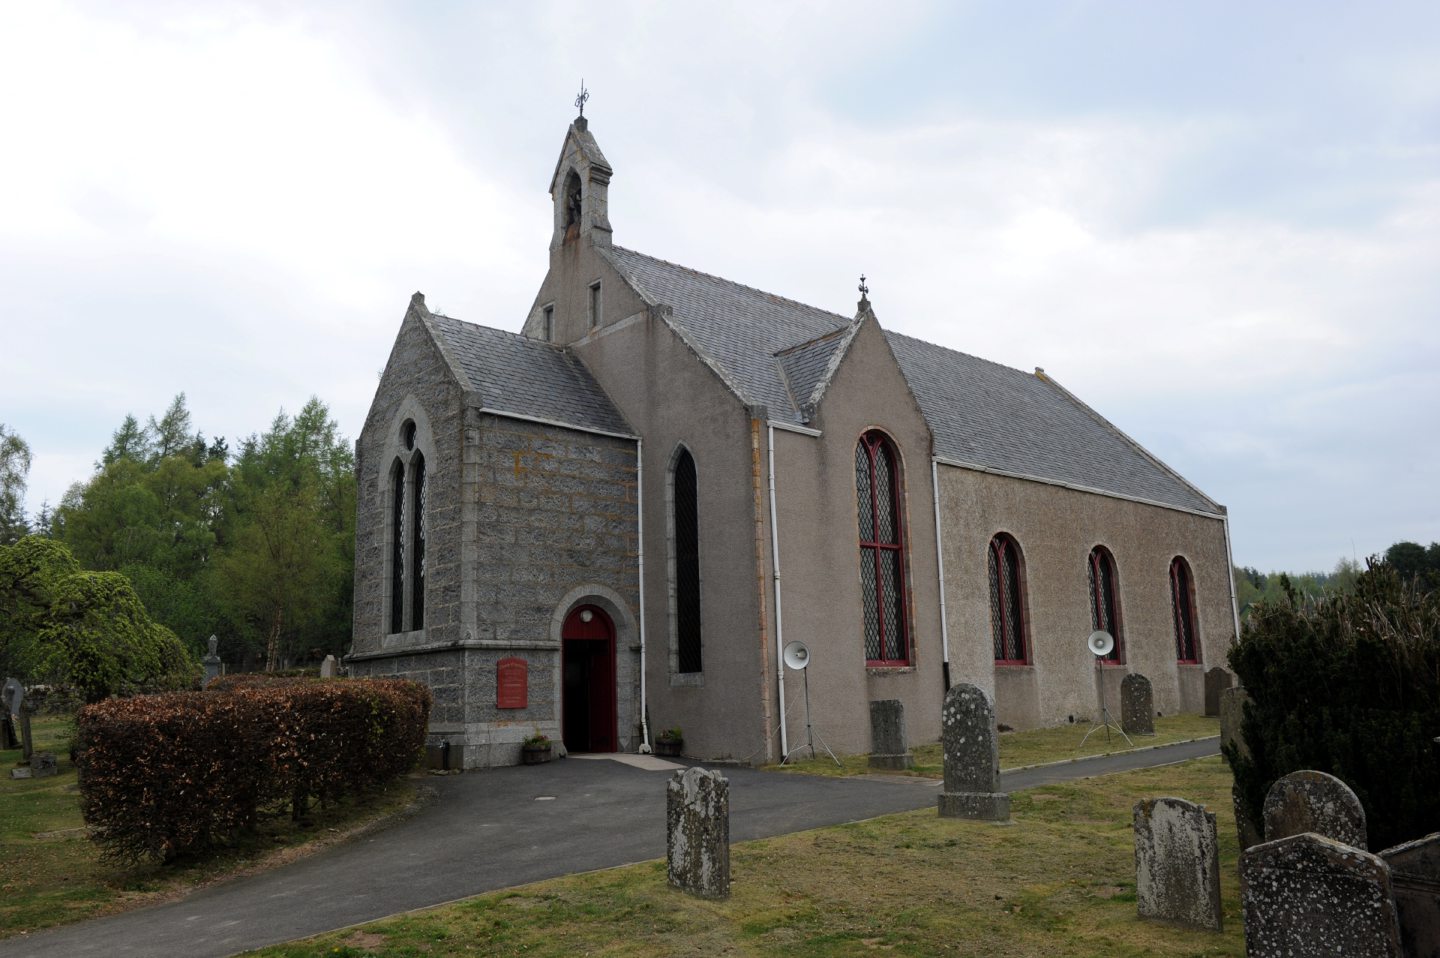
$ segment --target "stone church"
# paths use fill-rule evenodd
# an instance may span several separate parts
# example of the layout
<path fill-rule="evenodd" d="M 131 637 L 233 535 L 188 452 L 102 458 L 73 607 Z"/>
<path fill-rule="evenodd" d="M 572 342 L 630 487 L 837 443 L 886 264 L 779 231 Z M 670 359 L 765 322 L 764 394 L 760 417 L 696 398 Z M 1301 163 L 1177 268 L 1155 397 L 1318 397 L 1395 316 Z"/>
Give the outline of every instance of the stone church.
<path fill-rule="evenodd" d="M 419 293 L 412 297 L 357 445 L 359 489 L 352 672 L 418 678 L 434 690 L 431 742 L 447 741 L 466 768 L 518 763 L 522 740 L 540 730 L 573 752 L 646 751 L 664 728 L 682 728 L 686 756 L 763 764 L 791 755 L 807 740 L 800 671 L 785 667 L 783 649 L 797 639 L 809 649 L 808 694 L 814 732 L 837 753 L 870 751 L 869 701 L 901 699 L 912 744 L 938 739 L 944 691 L 961 680 L 990 691 L 1001 723 L 1017 729 L 1099 717 L 1101 688 L 1113 707 L 1126 672 L 1148 676 L 1159 713 L 1201 711 L 1204 669 L 1221 664 L 1237 633 L 1226 510 L 1037 368 L 1030 374 L 884 329 L 863 292 L 853 317 L 832 313 L 615 245 L 606 194 L 613 171 L 582 115 L 569 126 L 550 184 L 554 219 L 548 271 L 519 333 L 432 313 Z M 1097 661 L 1085 643 L 1095 629 L 1114 635 L 1115 651 Z"/>

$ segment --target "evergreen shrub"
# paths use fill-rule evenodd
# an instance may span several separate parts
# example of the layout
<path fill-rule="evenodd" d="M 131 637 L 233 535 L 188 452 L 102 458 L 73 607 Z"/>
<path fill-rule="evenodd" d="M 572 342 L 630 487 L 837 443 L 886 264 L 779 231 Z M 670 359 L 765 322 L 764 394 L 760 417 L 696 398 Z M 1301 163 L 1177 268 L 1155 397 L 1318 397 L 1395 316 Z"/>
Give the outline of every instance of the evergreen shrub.
<path fill-rule="evenodd" d="M 1264 798 L 1273 781 L 1295 770 L 1314 769 L 1334 774 L 1353 789 L 1366 811 L 1370 848 L 1381 849 L 1428 834 L 1440 826 L 1440 758 L 1434 738 L 1440 735 L 1440 593 L 1423 594 L 1384 563 L 1375 563 L 1357 577 L 1355 592 L 1303 600 L 1290 589 L 1283 600 L 1255 605 L 1242 639 L 1230 652 L 1229 661 L 1250 696 L 1241 727 L 1249 758 L 1230 746 L 1224 752 L 1234 774 L 1238 799 L 1261 823 Z"/>
<path fill-rule="evenodd" d="M 312 799 L 325 803 L 373 789 L 413 768 L 424 741 L 432 697 L 427 687 L 406 680 L 333 680 L 295 684 L 245 687 L 229 692 L 172 693 L 106 701 L 83 708 L 77 720 L 82 814 L 107 857 L 123 861 L 162 860 L 204 853 L 253 827 L 261 813 L 288 808 L 298 818 Z"/>

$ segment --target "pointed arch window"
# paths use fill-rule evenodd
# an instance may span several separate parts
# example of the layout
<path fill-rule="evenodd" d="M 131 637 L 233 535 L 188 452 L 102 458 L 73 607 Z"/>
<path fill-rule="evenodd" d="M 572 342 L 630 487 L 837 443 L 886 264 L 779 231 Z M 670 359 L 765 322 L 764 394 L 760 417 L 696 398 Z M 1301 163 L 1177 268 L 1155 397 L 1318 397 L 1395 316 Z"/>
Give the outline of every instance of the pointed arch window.
<path fill-rule="evenodd" d="M 1093 629 L 1107 631 L 1114 638 L 1114 649 L 1101 660 L 1111 664 L 1120 664 L 1125 661 L 1123 632 L 1118 593 L 1118 576 L 1113 556 L 1105 547 L 1097 545 L 1089 555 L 1087 566 Z"/>
<path fill-rule="evenodd" d="M 1200 662 L 1199 655 L 1198 630 L 1196 625 L 1194 583 L 1188 564 L 1182 557 L 1176 555 L 1170 566 L 1170 578 L 1173 616 L 1177 649 L 1177 661 L 1186 664 L 1196 664 Z"/>
<path fill-rule="evenodd" d="M 898 456 L 891 441 L 880 431 L 869 431 L 860 438 L 855 454 L 862 608 L 862 625 L 867 666 L 908 666 L 910 657 L 902 518 L 900 508 L 903 492 Z"/>
<path fill-rule="evenodd" d="M 388 494 L 389 514 L 388 520 L 390 577 L 388 623 L 390 634 L 422 629 L 424 625 L 426 570 L 426 465 L 424 455 L 416 448 L 417 428 L 414 420 L 407 420 L 400 429 L 402 451 L 394 460 L 389 474 L 390 486 Z"/>
<path fill-rule="evenodd" d="M 695 462 L 690 452 L 682 447 L 673 467 L 672 508 L 674 563 L 676 651 L 675 670 L 680 673 L 698 673 L 703 671 L 699 550 L 698 545 L 698 486 Z"/>
<path fill-rule="evenodd" d="M 988 552 L 988 570 L 990 594 L 992 635 L 995 663 L 1009 665 L 1027 665 L 1030 648 L 1027 632 L 1023 561 L 1018 544 L 1010 535 L 999 533 L 990 542 Z"/>

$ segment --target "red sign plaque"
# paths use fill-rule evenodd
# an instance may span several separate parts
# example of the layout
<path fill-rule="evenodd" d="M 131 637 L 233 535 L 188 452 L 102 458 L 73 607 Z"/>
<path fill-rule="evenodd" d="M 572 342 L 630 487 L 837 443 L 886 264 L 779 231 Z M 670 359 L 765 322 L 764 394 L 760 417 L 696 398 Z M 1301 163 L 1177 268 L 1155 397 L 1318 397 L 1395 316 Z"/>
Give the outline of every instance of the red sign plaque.
<path fill-rule="evenodd" d="M 528 689 L 527 663 L 525 659 L 514 657 L 500 659 L 497 664 L 497 709 L 522 709 L 527 707 Z"/>

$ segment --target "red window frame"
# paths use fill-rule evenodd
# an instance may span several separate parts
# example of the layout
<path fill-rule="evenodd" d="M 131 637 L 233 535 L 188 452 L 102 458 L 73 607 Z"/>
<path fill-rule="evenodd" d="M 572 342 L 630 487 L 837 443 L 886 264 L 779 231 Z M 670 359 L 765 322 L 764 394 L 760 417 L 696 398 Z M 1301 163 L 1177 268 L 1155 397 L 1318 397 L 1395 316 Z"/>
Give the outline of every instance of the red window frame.
<path fill-rule="evenodd" d="M 1200 647 L 1195 610 L 1194 578 L 1184 557 L 1176 556 L 1172 561 L 1169 571 L 1177 652 L 1177 662 L 1181 664 L 1200 664 Z"/>
<path fill-rule="evenodd" d="M 1100 658 L 1103 665 L 1123 665 L 1125 661 L 1123 623 L 1118 592 L 1118 570 L 1112 554 L 1103 546 L 1097 545 L 1090 553 L 1088 560 L 1088 571 L 1093 629 L 1108 631 L 1114 640 L 1114 647 L 1110 653 Z"/>
<path fill-rule="evenodd" d="M 902 513 L 903 483 L 898 452 L 888 436 L 876 429 L 861 435 L 856 451 L 859 545 L 862 594 L 873 593 L 875 604 L 875 647 L 881 653 L 878 658 L 870 656 L 871 635 L 868 621 L 862 610 L 862 634 L 865 639 L 866 667 L 905 667 L 911 664 L 907 583 Z M 887 601 L 885 586 L 885 555 L 894 556 L 894 595 Z M 889 504 L 880 503 L 881 462 L 888 463 Z M 887 625 L 888 601 L 894 603 L 895 636 Z M 882 538 L 883 528 L 882 517 L 888 517 L 892 536 L 888 539 Z M 867 474 L 861 475 L 862 453 Z M 865 538 L 867 524 L 871 533 L 871 538 Z"/>
<path fill-rule="evenodd" d="M 1017 541 L 1009 534 L 999 533 L 988 543 L 987 570 L 990 582 L 992 638 L 996 665 L 1029 665 L 1031 648 L 1028 638 L 1028 616 L 1026 607 L 1023 557 Z M 1004 573 L 1010 571 L 1008 578 Z"/>

